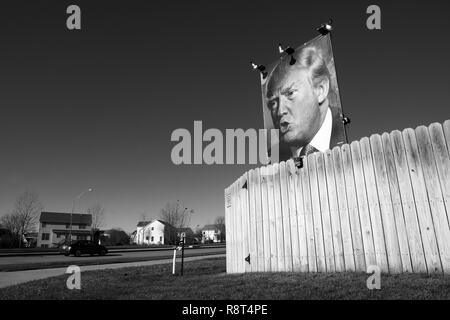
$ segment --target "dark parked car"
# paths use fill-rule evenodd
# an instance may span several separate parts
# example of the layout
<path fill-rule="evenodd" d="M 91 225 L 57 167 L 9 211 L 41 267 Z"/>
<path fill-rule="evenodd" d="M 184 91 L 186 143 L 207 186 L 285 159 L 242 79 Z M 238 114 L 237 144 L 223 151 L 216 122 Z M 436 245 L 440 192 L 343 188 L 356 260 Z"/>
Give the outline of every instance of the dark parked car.
<path fill-rule="evenodd" d="M 84 240 L 79 240 L 70 245 L 63 245 L 60 250 L 67 256 L 73 254 L 73 255 L 78 257 L 82 255 L 83 254 L 88 254 L 92 255 L 97 254 L 102 255 L 102 256 L 107 254 L 108 252 L 107 248 L 92 241 Z"/>

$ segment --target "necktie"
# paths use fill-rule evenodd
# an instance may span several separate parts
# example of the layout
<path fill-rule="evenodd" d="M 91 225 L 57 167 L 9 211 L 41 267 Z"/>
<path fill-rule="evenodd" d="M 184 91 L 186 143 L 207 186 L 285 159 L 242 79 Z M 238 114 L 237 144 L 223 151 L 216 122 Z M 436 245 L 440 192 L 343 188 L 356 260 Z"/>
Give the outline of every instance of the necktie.
<path fill-rule="evenodd" d="M 313 146 L 309 144 L 307 144 L 307 145 L 303 147 L 301 151 L 299 156 L 302 157 L 302 156 L 306 156 L 312 153 L 319 151 L 318 149 L 317 149 Z"/>

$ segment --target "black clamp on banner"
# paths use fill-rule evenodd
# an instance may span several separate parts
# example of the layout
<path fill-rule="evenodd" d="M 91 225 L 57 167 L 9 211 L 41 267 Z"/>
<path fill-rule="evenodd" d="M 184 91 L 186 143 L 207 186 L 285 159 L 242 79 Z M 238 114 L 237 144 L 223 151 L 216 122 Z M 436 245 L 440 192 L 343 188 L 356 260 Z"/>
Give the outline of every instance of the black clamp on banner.
<path fill-rule="evenodd" d="M 266 78 L 268 74 L 265 70 L 266 70 L 266 67 L 263 65 L 258 65 L 252 62 L 251 61 L 251 65 L 253 69 L 254 70 L 258 70 L 262 76 L 263 80 L 264 79 Z"/>
<path fill-rule="evenodd" d="M 342 119 L 343 124 L 346 125 L 350 123 L 351 121 L 351 119 L 349 117 L 343 116 Z"/>
<path fill-rule="evenodd" d="M 295 54 L 295 49 L 291 48 L 293 47 L 288 46 L 284 48 L 283 47 L 281 43 L 280 43 L 278 47 L 279 53 L 282 54 L 284 53 L 290 56 L 290 65 L 294 65 L 296 63 L 296 59 L 293 56 L 294 52 Z"/>
<path fill-rule="evenodd" d="M 320 34 L 324 36 L 333 30 L 332 23 L 332 19 L 330 18 L 328 23 L 326 23 L 322 24 L 319 28 L 316 29 Z"/>

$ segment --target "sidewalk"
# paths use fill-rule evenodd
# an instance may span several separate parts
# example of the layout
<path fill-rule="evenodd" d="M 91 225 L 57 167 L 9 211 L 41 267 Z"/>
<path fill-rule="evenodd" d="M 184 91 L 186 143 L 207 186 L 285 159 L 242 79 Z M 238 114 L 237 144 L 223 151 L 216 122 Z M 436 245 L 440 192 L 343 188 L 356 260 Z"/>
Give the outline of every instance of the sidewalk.
<path fill-rule="evenodd" d="M 2 288 L 35 280 L 58 276 L 65 274 L 67 267 L 62 268 L 55 268 L 7 272 L 0 272 L 0 288 Z M 119 263 L 98 265 L 84 266 L 80 266 L 81 272 L 86 271 L 110 269 L 115 269 L 129 267 L 137 267 L 154 265 L 172 263 L 172 259 L 165 259 L 161 260 L 145 261 L 135 262 Z M 212 258 L 225 257 L 225 254 L 218 254 L 216 255 L 212 255 L 193 257 L 188 257 L 183 260 L 186 262 Z M 177 262 L 179 262 L 181 258 L 177 258 Z"/>

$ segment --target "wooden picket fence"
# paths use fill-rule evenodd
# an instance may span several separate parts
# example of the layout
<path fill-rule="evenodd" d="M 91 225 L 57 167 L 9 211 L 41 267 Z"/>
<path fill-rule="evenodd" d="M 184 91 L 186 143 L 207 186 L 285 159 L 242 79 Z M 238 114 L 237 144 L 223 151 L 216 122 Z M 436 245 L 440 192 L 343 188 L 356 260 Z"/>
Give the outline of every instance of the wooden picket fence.
<path fill-rule="evenodd" d="M 379 135 L 375 134 L 325 152 L 319 152 L 306 156 L 302 168 L 297 168 L 291 160 L 251 170 L 247 172 L 225 190 L 226 246 L 226 268 L 228 273 L 272 271 L 319 272 L 366 271 L 368 266 L 376 265 L 385 273 L 415 272 L 420 273 L 450 273 L 450 119 L 441 124 L 433 123 L 428 128 L 424 126 Z"/>

